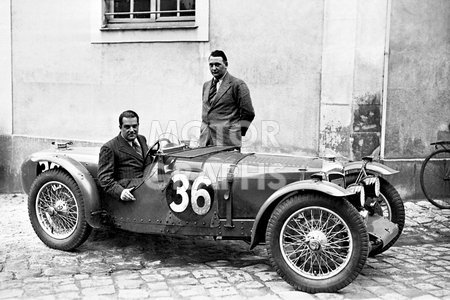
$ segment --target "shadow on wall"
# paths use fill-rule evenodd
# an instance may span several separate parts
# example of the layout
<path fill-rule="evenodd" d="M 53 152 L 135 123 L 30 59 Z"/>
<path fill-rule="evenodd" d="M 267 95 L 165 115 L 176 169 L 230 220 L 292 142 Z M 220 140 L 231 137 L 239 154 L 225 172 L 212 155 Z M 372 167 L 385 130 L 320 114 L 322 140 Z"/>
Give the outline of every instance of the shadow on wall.
<path fill-rule="evenodd" d="M 379 154 L 380 139 L 381 133 L 381 107 L 380 94 L 378 93 L 372 94 L 369 93 L 355 98 L 353 104 L 353 131 L 351 136 L 352 144 L 353 159 L 358 160 L 365 156 Z"/>

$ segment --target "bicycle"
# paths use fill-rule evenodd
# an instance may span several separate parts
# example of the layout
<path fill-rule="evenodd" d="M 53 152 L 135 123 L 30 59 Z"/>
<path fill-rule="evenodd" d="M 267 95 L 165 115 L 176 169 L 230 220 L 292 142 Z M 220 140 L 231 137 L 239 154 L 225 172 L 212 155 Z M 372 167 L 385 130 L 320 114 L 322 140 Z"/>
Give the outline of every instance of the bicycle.
<path fill-rule="evenodd" d="M 429 155 L 428 155 L 422 164 L 420 172 L 420 182 L 423 193 L 428 201 L 440 209 L 450 209 L 450 141 L 439 141 L 430 144 L 435 146 L 435 150 Z"/>

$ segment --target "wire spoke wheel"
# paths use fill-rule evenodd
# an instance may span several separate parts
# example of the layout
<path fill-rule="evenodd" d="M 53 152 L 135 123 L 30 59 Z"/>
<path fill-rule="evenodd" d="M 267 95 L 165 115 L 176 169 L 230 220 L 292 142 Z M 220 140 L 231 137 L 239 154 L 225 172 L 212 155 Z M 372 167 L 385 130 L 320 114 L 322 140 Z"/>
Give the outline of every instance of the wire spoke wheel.
<path fill-rule="evenodd" d="M 56 239 L 63 239 L 69 237 L 74 231 L 78 223 L 78 217 L 79 209 L 72 191 L 67 186 L 60 182 L 52 181 L 43 185 L 37 194 L 36 205 L 36 215 L 41 226 L 47 234 Z"/>
<path fill-rule="evenodd" d="M 85 215 L 85 206 L 83 196 L 79 187 L 73 178 L 66 171 L 59 169 L 52 169 L 42 173 L 37 176 L 30 189 L 30 194 L 28 200 L 28 211 L 30 220 L 34 230 L 38 237 L 49 247 L 61 250 L 73 250 L 84 242 L 90 234 L 92 228 L 87 222 Z"/>
<path fill-rule="evenodd" d="M 346 223 L 335 213 L 328 209 L 320 207 L 308 207 L 300 210 L 293 214 L 285 223 L 282 229 L 282 238 L 280 238 L 280 246 L 285 260 L 297 273 L 308 278 L 328 278 L 337 274 L 347 265 L 352 253 L 352 235 Z"/>
<path fill-rule="evenodd" d="M 365 264 L 369 250 L 369 238 L 364 222 L 358 212 L 347 200 L 320 194 L 308 194 L 304 195 L 294 195 L 280 202 L 275 208 L 268 222 L 266 234 L 266 245 L 271 263 L 279 275 L 296 289 L 310 293 L 327 292 L 336 292 L 349 284 L 358 276 Z"/>
<path fill-rule="evenodd" d="M 420 173 L 420 180 L 422 191 L 429 202 L 442 209 L 450 209 L 450 150 L 446 149 L 441 149 L 434 152 L 426 158 L 422 165 Z"/>

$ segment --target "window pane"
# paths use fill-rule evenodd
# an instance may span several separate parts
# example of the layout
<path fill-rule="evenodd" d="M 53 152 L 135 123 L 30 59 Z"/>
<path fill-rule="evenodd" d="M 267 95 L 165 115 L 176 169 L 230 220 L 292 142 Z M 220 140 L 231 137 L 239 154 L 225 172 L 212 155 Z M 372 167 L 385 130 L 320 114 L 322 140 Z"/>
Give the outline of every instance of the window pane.
<path fill-rule="evenodd" d="M 195 0 L 180 0 L 180 10 L 195 10 Z M 185 13 L 180 13 L 180 16 L 195 16 L 195 12 L 187 12 Z"/>
<path fill-rule="evenodd" d="M 114 12 L 130 12 L 130 0 L 115 0 L 114 3 Z M 130 18 L 130 15 L 114 15 L 114 18 Z"/>
<path fill-rule="evenodd" d="M 134 0 L 134 12 L 146 11 L 150 11 L 150 0 Z M 134 17 L 137 18 L 150 18 L 150 14 L 135 14 Z"/>
<path fill-rule="evenodd" d="M 160 6 L 159 10 L 162 11 L 173 10 L 177 10 L 177 0 L 160 0 Z M 161 13 L 161 15 L 159 16 L 164 17 L 177 16 L 177 13 Z"/>

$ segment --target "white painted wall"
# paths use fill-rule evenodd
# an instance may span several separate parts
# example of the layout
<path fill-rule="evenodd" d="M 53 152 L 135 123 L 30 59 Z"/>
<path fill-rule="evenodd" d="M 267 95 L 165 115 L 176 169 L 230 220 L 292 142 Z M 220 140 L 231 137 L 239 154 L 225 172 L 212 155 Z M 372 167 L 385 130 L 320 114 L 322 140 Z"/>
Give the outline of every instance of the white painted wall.
<path fill-rule="evenodd" d="M 3 0 L 5 1 L 0 1 L 0 134 L 10 135 L 12 132 L 12 92 L 11 69 L 12 71 L 11 62 L 11 20 L 10 1 Z"/>
<path fill-rule="evenodd" d="M 352 99 L 355 55 L 357 8 L 357 0 L 345 0 L 341 1 L 329 0 L 325 0 L 324 19 L 324 34 L 322 63 L 321 110 L 320 131 L 321 135 L 320 152 L 325 152 L 327 147 L 342 152 L 345 156 L 350 156 L 350 136 L 352 116 Z"/>
<path fill-rule="evenodd" d="M 118 133 L 118 114 L 125 109 L 135 109 L 141 115 L 141 133 L 149 136 L 156 123 L 165 129 L 168 124 L 174 124 L 179 134 L 186 124 L 191 125 L 201 119 L 201 91 L 203 82 L 211 78 L 207 64 L 207 57 L 212 49 L 223 49 L 228 55 L 230 73 L 246 81 L 250 88 L 256 113 L 253 142 L 243 141 L 249 151 L 259 151 L 315 154 L 318 149 L 318 137 L 323 21 L 323 2 L 314 0 L 282 2 L 273 7 L 273 1 L 266 0 L 238 1 L 210 1 L 209 42 L 150 42 L 111 44 L 92 43 L 92 13 L 88 2 L 61 0 L 56 3 L 50 0 L 13 2 L 14 30 L 14 133 L 20 135 L 86 140 L 103 142 Z M 263 143 L 268 137 L 261 131 L 277 131 L 276 143 Z"/>
<path fill-rule="evenodd" d="M 42 1 L 13 1 L 14 98 L 13 125 L 15 135 L 71 139 L 103 142 L 118 133 L 118 114 L 125 109 L 135 109 L 141 115 L 141 132 L 152 140 L 155 132 L 168 128 L 180 135 L 185 128 L 191 127 L 190 135 L 198 136 L 197 126 L 200 120 L 202 83 L 211 77 L 207 65 L 208 54 L 214 49 L 223 49 L 229 57 L 229 73 L 245 80 L 250 88 L 256 113 L 254 125 L 244 143 L 245 150 L 305 154 L 323 153 L 328 147 L 352 159 L 352 129 L 355 99 L 367 93 L 381 94 L 385 30 L 386 0 L 369 0 L 362 3 L 356 0 L 311 0 L 280 2 L 273 8 L 273 1 L 265 0 L 237 1 L 210 1 L 208 42 L 203 31 L 201 41 L 165 42 L 150 42 L 142 40 L 137 44 L 125 38 L 123 43 L 104 43 L 101 38 L 93 39 L 95 31 L 100 29 L 98 5 L 93 9 L 92 2 L 40 0 Z M 2 123 L 11 125 L 11 116 L 3 111 L 9 118 L 2 118 Z M 10 74 L 2 69 L 2 77 Z M 8 52 L 8 46 L 4 46 L 3 52 Z"/>
<path fill-rule="evenodd" d="M 375 119 L 377 124 L 368 124 L 368 128 L 376 126 L 376 132 L 355 132 L 355 117 L 366 111 L 381 110 L 381 98 L 383 83 L 384 49 L 385 45 L 386 27 L 387 0 L 370 0 L 366 1 L 350 0 L 325 0 L 324 17 L 324 33 L 322 59 L 322 72 L 320 108 L 320 152 L 324 153 L 331 149 L 353 160 L 355 154 L 360 155 L 369 155 L 374 150 L 371 144 L 364 147 L 364 143 L 368 143 L 379 140 L 379 119 Z M 363 110 L 360 106 L 366 106 Z"/>

